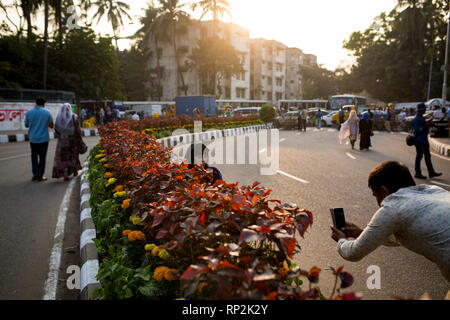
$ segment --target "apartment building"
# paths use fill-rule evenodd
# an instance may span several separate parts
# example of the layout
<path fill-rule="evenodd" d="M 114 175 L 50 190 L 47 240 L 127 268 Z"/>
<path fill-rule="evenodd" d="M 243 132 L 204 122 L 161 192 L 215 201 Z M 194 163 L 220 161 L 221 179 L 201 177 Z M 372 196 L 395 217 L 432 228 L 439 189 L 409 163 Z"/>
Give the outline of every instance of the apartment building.
<path fill-rule="evenodd" d="M 151 51 L 149 61 L 150 76 L 151 80 L 148 85 L 150 100 L 161 100 L 172 101 L 176 96 L 193 95 L 202 95 L 204 94 L 198 70 L 193 66 L 189 58 L 193 50 L 197 45 L 197 41 L 212 36 L 214 32 L 220 37 L 230 42 L 238 53 L 243 65 L 243 72 L 237 75 L 230 75 L 217 78 L 217 86 L 221 88 L 217 93 L 217 99 L 221 99 L 248 100 L 250 96 L 250 47 L 249 30 L 236 24 L 219 22 L 214 26 L 213 21 L 203 21 L 193 20 L 190 25 L 178 34 L 177 41 L 178 53 L 180 62 L 178 67 L 176 62 L 174 49 L 171 43 L 163 42 L 158 42 L 153 39 L 149 45 Z"/>
<path fill-rule="evenodd" d="M 217 99 L 237 100 L 264 100 L 275 105 L 277 101 L 286 99 L 295 100 L 302 99 L 302 78 L 299 72 L 300 66 L 317 64 L 317 57 L 310 54 L 304 54 L 299 48 L 289 48 L 281 42 L 259 38 L 250 40 L 249 30 L 233 23 L 217 22 L 216 26 L 212 21 L 203 21 L 193 20 L 190 25 L 178 34 L 177 42 L 179 61 L 179 66 L 176 62 L 174 49 L 171 43 L 151 40 L 149 44 L 150 52 L 149 64 L 150 80 L 148 84 L 149 100 L 171 101 L 177 96 L 204 94 L 198 70 L 193 66 L 189 58 L 197 44 L 198 40 L 210 37 L 215 33 L 232 44 L 240 57 L 243 65 L 243 70 L 241 74 L 218 77 L 216 83 L 218 88 L 216 96 Z"/>
<path fill-rule="evenodd" d="M 286 100 L 300 100 L 303 98 L 302 81 L 302 77 L 300 73 L 300 68 L 304 63 L 304 54 L 302 50 L 297 48 L 288 48 L 286 62 L 287 66 L 286 71 Z"/>
<path fill-rule="evenodd" d="M 251 53 L 251 79 L 250 83 L 251 89 L 251 100 L 266 100 L 274 105 L 277 100 L 285 99 L 286 71 L 286 62 L 287 46 L 277 41 L 258 38 L 258 39 L 250 39 Z"/>

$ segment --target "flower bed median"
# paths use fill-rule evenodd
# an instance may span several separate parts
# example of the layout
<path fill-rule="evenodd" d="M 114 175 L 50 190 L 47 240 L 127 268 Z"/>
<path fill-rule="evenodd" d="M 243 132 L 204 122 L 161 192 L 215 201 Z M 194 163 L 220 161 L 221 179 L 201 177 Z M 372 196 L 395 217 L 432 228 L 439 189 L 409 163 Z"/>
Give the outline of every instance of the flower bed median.
<path fill-rule="evenodd" d="M 100 128 L 101 140 L 98 146 L 91 151 L 89 174 L 92 214 L 97 232 L 96 244 L 99 255 L 100 265 L 98 277 L 102 287 L 94 293 L 94 298 L 109 299 L 326 299 L 316 285 L 321 269 L 302 270 L 291 262 L 299 248 L 298 235 L 302 237 L 313 222 L 312 213 L 307 210 L 269 198 L 271 191 L 261 186 L 256 182 L 250 186 L 240 186 L 236 183 L 217 181 L 213 186 L 208 182 L 212 176 L 199 165 L 189 169 L 187 165 L 170 162 L 170 150 L 161 146 L 151 135 L 143 134 L 142 123 L 133 123 L 133 131 L 128 124 L 113 125 Z M 340 294 L 340 289 L 350 286 L 354 280 L 351 276 L 340 268 L 332 270 L 340 284 L 329 298 L 341 299 L 355 296 Z"/>

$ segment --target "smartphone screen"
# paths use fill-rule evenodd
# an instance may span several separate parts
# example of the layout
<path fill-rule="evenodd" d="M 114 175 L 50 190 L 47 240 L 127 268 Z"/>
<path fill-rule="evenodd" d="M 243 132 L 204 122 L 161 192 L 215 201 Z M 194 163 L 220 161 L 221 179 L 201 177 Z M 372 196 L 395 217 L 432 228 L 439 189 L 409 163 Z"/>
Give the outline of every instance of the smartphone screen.
<path fill-rule="evenodd" d="M 334 226 L 339 230 L 343 231 L 342 230 L 345 226 L 345 219 L 344 212 L 343 208 L 335 208 L 330 210 L 333 221 Z"/>

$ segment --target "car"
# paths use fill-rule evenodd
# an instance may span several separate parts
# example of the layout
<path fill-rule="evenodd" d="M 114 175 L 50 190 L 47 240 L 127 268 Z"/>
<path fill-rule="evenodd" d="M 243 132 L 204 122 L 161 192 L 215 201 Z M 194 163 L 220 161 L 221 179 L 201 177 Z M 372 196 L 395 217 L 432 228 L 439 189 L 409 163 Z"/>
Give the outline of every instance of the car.
<path fill-rule="evenodd" d="M 332 111 L 326 115 L 322 117 L 322 126 L 332 126 L 332 117 L 339 111 Z"/>
<path fill-rule="evenodd" d="M 341 110 L 344 110 L 345 114 L 344 116 L 344 120 L 345 122 L 348 118 L 350 114 L 350 111 L 355 110 L 356 112 L 356 108 L 355 105 L 346 105 L 342 107 Z M 339 111 L 337 111 L 332 117 L 332 123 L 335 124 L 339 125 Z"/>

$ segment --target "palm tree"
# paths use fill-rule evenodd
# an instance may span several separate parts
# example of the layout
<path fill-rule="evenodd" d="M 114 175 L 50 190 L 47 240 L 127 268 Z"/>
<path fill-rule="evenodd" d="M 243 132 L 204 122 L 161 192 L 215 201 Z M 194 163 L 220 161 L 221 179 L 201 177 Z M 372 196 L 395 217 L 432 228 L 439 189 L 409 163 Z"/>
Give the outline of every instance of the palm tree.
<path fill-rule="evenodd" d="M 128 14 L 128 10 L 130 10 L 130 6 L 122 1 L 114 0 L 101 0 L 92 3 L 92 7 L 93 6 L 97 7 L 97 11 L 93 17 L 93 19 L 98 18 L 97 23 L 105 16 L 111 24 L 113 31 L 114 39 L 116 44 L 116 48 L 118 51 L 118 39 L 117 32 L 119 28 L 123 26 L 124 22 L 122 21 L 124 16 L 130 20 L 132 20 L 131 16 Z"/>
<path fill-rule="evenodd" d="M 31 19 L 33 14 L 35 13 L 39 6 L 41 2 L 41 0 L 21 0 L 20 5 L 23 15 L 27 23 L 27 40 L 30 41 L 33 33 L 32 19 Z"/>
<path fill-rule="evenodd" d="M 217 29 L 217 21 L 225 15 L 225 14 L 231 17 L 230 5 L 227 0 L 200 0 L 200 1 L 191 5 L 191 9 L 194 10 L 198 7 L 200 7 L 202 11 L 200 18 L 200 20 L 206 16 L 209 12 L 213 18 L 213 38 L 217 37 L 216 31 Z M 213 62 L 212 69 L 212 80 L 213 84 L 212 86 L 214 94 L 216 94 L 217 76 L 217 71 L 214 60 Z"/>
<path fill-rule="evenodd" d="M 159 0 L 161 6 L 159 9 L 159 14 L 155 21 L 155 29 L 160 30 L 159 35 L 162 41 L 166 40 L 172 42 L 176 63 L 177 83 L 177 95 L 179 89 L 178 80 L 178 76 L 181 81 L 182 87 L 185 95 L 187 95 L 188 87 L 185 85 L 183 73 L 180 67 L 179 55 L 177 45 L 177 38 L 179 27 L 186 25 L 190 21 L 190 17 L 186 12 L 182 10 L 184 4 L 180 4 L 180 0 Z"/>
<path fill-rule="evenodd" d="M 200 20 L 204 18 L 209 12 L 213 18 L 213 25 L 214 29 L 213 32 L 215 35 L 215 32 L 217 21 L 225 15 L 231 16 L 231 11 L 229 2 L 226 0 L 200 0 L 200 1 L 191 5 L 192 10 L 194 10 L 198 7 L 200 7 L 202 11 L 200 18 Z"/>

